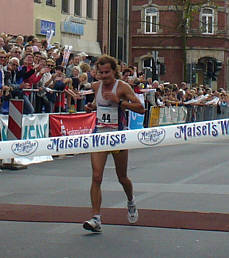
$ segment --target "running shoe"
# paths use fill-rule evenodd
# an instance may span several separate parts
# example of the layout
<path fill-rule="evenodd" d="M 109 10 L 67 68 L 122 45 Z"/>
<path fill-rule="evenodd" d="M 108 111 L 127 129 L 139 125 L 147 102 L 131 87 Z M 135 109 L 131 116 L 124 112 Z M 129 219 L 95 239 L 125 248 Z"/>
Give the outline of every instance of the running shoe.
<path fill-rule="evenodd" d="M 102 232 L 101 223 L 102 222 L 95 217 L 91 217 L 93 218 L 89 220 L 84 222 L 83 227 L 84 229 L 94 232 Z"/>
<path fill-rule="evenodd" d="M 138 211 L 136 207 L 135 201 L 131 201 L 133 202 L 128 202 L 128 219 L 129 223 L 133 223 L 137 222 L 138 218 Z"/>

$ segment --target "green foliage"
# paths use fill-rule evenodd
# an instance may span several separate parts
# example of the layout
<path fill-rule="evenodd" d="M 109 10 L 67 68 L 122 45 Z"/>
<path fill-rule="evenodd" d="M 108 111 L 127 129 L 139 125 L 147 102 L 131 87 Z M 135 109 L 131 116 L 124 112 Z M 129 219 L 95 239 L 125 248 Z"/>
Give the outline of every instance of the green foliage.
<path fill-rule="evenodd" d="M 183 40 L 182 39 L 183 45 L 183 51 L 184 51 L 183 55 L 184 67 L 183 71 L 184 71 L 183 77 L 186 78 L 187 54 L 187 43 L 188 29 L 189 25 L 193 20 L 196 14 L 200 12 L 204 5 L 206 7 L 217 8 L 218 4 L 224 0 L 171 0 L 171 4 L 175 6 L 176 11 L 179 16 L 180 14 L 180 19 L 178 27 L 179 28 L 181 29 L 181 33 Z"/>

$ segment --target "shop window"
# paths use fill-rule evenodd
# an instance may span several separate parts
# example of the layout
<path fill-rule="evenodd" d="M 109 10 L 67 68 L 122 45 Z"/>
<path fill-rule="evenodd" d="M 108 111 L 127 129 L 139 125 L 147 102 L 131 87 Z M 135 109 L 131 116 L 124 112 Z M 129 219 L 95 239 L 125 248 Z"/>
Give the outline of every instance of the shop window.
<path fill-rule="evenodd" d="M 62 0 L 62 12 L 65 13 L 69 13 L 69 0 Z"/>
<path fill-rule="evenodd" d="M 159 16 L 159 12 L 157 8 L 153 7 L 150 7 L 145 9 L 145 33 L 156 33 L 158 32 Z"/>
<path fill-rule="evenodd" d="M 93 12 L 93 4 L 92 0 L 87 0 L 87 18 L 93 18 L 93 14 L 92 16 Z"/>
<path fill-rule="evenodd" d="M 46 5 L 53 6 L 55 6 L 55 0 L 46 0 Z M 42 0 L 40 0 L 40 1 L 41 1 Z"/>
<path fill-rule="evenodd" d="M 77 16 L 81 16 L 81 0 L 74 0 L 74 14 Z"/>
<path fill-rule="evenodd" d="M 209 8 L 205 8 L 203 9 L 202 9 L 201 13 L 201 17 L 200 21 L 201 25 L 201 30 L 203 34 L 213 34 L 214 32 L 214 13 L 213 9 Z"/>

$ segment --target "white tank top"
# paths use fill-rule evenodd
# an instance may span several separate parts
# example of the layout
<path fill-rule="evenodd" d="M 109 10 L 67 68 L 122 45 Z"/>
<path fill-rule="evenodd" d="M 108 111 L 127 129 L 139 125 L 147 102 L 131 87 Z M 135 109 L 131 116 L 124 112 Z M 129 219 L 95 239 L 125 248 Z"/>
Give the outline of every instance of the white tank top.
<path fill-rule="evenodd" d="M 103 83 L 101 82 L 96 96 L 97 116 L 97 129 L 102 128 L 114 129 L 116 130 L 118 129 L 118 125 L 119 119 L 118 121 L 119 116 L 118 111 L 118 104 L 113 102 L 109 100 L 104 99 L 102 95 L 102 89 Z M 116 80 L 116 81 L 111 92 L 116 95 L 117 95 L 117 88 L 119 81 L 120 80 Z"/>

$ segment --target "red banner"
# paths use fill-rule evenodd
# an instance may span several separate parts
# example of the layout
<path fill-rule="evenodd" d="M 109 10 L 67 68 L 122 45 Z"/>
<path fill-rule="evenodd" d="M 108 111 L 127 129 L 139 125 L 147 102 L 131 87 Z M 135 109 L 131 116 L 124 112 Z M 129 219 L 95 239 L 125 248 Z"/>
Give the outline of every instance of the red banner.
<path fill-rule="evenodd" d="M 51 137 L 62 136 L 85 134 L 92 133 L 95 127 L 96 121 L 96 114 L 94 111 L 93 113 L 73 114 L 59 114 L 51 115 L 49 116 L 50 126 L 50 131 Z"/>

